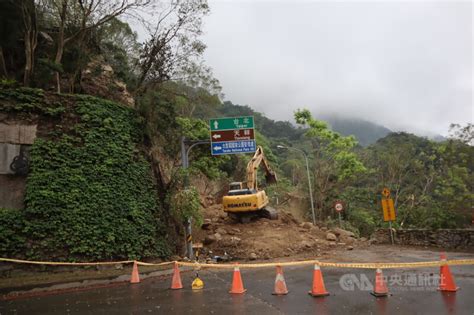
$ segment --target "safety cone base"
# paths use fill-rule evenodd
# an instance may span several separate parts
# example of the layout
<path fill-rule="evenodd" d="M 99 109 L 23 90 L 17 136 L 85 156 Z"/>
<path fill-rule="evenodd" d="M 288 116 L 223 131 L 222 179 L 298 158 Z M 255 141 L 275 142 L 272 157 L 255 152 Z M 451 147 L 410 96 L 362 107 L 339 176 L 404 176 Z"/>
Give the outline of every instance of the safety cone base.
<path fill-rule="evenodd" d="M 244 289 L 241 291 L 231 291 L 233 290 L 229 291 L 229 293 L 234 294 L 242 294 L 246 292 L 247 290 L 248 289 Z"/>
<path fill-rule="evenodd" d="M 387 297 L 388 295 L 388 293 L 383 293 L 371 292 L 370 294 L 376 297 Z"/>
<path fill-rule="evenodd" d="M 287 291 L 283 293 L 272 292 L 272 295 L 277 295 L 275 296 L 282 295 L 286 295 L 290 292 L 288 291 Z"/>
<path fill-rule="evenodd" d="M 325 292 L 316 294 L 311 291 L 308 291 L 308 294 L 314 297 L 320 297 L 329 296 L 330 294 L 329 292 Z"/>
<path fill-rule="evenodd" d="M 456 287 L 452 289 L 440 288 L 441 287 L 437 288 L 438 291 L 445 292 L 455 292 L 459 290 L 460 288 L 461 287 Z"/>

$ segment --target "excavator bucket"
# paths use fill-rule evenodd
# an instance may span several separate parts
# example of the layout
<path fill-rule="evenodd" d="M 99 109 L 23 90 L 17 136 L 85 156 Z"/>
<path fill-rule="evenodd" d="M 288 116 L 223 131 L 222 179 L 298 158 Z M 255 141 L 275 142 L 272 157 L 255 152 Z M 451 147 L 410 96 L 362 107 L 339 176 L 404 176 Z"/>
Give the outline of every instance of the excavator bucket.
<path fill-rule="evenodd" d="M 277 177 L 275 173 L 273 171 L 272 173 L 268 173 L 265 175 L 266 183 L 267 184 L 273 184 L 277 183 Z"/>

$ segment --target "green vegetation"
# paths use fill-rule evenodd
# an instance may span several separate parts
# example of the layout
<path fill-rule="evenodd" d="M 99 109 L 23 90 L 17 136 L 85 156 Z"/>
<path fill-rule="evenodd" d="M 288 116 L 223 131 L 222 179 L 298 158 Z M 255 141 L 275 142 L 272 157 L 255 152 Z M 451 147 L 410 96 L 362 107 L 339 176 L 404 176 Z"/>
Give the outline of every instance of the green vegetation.
<path fill-rule="evenodd" d="M 60 260 L 105 260 L 115 258 L 132 258 L 165 256 L 169 254 L 169 247 L 164 237 L 166 231 L 165 216 L 153 185 L 150 165 L 139 148 L 143 138 L 142 125 L 139 116 L 132 110 L 114 103 L 88 96 L 60 97 L 70 105 L 60 118 L 63 123 L 78 122 L 68 127 L 68 132 L 51 131 L 48 138 L 37 139 L 31 149 L 30 165 L 24 210 L 11 211 L 1 210 L 1 241 L 0 256 L 20 255 L 25 257 Z M 1 91 L 1 99 L 8 99 L 14 110 L 33 111 L 39 108 L 47 112 L 47 102 L 39 91 L 35 98 L 23 90 Z M 27 106 L 25 101 L 34 100 L 34 106 Z"/>

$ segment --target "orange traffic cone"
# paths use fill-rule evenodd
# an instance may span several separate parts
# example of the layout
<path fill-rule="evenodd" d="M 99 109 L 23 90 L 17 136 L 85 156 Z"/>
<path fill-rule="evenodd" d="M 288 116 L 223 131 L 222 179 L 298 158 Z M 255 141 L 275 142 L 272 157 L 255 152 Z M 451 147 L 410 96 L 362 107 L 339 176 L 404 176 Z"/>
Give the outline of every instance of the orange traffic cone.
<path fill-rule="evenodd" d="M 379 267 L 376 271 L 375 283 L 375 287 L 373 292 L 371 292 L 371 294 L 377 297 L 383 297 L 388 295 L 388 290 L 386 282 L 383 276 L 383 272 Z"/>
<path fill-rule="evenodd" d="M 242 294 L 246 292 L 246 289 L 244 289 L 242 280 L 240 272 L 240 270 L 237 264 L 236 265 L 234 268 L 232 284 L 231 291 L 230 289 L 229 293 L 236 294 Z"/>
<path fill-rule="evenodd" d="M 283 274 L 283 271 L 281 266 L 276 266 L 276 275 L 274 291 L 272 294 L 275 295 L 284 295 L 288 294 L 288 292 L 287 288 Z"/>
<path fill-rule="evenodd" d="M 307 293 L 314 297 L 319 297 L 328 296 L 329 292 L 326 291 L 323 278 L 322 275 L 319 265 L 315 264 L 314 266 L 312 290 Z"/>
<path fill-rule="evenodd" d="M 438 290 L 442 291 L 455 292 L 460 288 L 456 286 L 454 280 L 450 271 L 449 265 L 445 264 L 447 265 L 444 265 L 440 266 L 440 280 Z M 445 253 L 441 253 L 441 261 L 442 261 L 446 262 L 447 258 Z"/>
<path fill-rule="evenodd" d="M 134 261 L 132 271 L 130 282 L 131 283 L 139 283 L 140 281 L 138 270 L 138 266 L 137 261 Z"/>
<path fill-rule="evenodd" d="M 173 275 L 172 280 L 171 289 L 181 289 L 183 288 L 181 280 L 180 271 L 177 262 L 175 262 L 174 265 Z"/>

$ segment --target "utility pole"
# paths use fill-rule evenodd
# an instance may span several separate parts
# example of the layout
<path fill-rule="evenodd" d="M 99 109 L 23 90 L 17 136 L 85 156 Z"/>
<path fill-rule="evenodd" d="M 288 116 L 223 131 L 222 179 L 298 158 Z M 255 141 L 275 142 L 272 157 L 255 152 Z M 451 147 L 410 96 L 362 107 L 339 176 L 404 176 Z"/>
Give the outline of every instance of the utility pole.
<path fill-rule="evenodd" d="M 210 144 L 210 140 L 188 140 L 183 136 L 181 139 L 181 153 L 182 167 L 185 171 L 189 166 L 189 154 L 192 148 L 197 145 L 204 144 Z M 189 259 L 193 260 L 195 259 L 193 251 L 192 240 L 192 222 L 191 218 L 187 218 L 184 224 L 185 228 L 186 250 Z M 189 185 L 189 179 L 187 173 L 185 173 L 184 184 L 184 188 L 187 188 Z"/>

